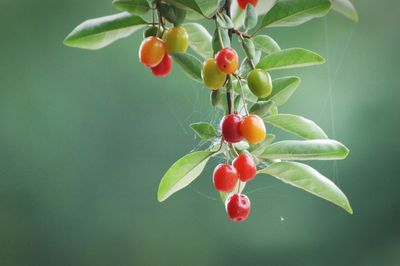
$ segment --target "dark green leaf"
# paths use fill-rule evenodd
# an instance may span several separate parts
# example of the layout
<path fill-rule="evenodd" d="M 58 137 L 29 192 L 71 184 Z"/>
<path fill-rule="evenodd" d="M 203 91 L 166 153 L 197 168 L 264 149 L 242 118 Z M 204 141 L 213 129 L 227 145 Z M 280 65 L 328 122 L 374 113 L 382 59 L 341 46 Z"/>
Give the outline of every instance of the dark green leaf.
<path fill-rule="evenodd" d="M 114 7 L 123 11 L 126 11 L 133 14 L 141 15 L 145 14 L 150 10 L 150 6 L 147 0 L 115 0 L 111 3 Z"/>
<path fill-rule="evenodd" d="M 248 4 L 246 8 L 246 10 L 244 22 L 244 27 L 246 30 L 250 30 L 251 29 L 257 25 L 258 17 L 253 6 L 254 5 Z"/>
<path fill-rule="evenodd" d="M 286 183 L 306 191 L 333 203 L 344 209 L 349 213 L 352 214 L 353 212 L 348 200 L 344 193 L 330 180 L 311 167 L 307 165 L 295 162 L 279 162 L 271 164 L 266 168 L 259 171 L 259 173 L 271 175 Z"/>
<path fill-rule="evenodd" d="M 227 107 L 226 94 L 220 90 L 215 90 L 211 92 L 211 102 L 213 106 L 221 109 L 225 112 L 227 112 L 228 108 Z"/>
<path fill-rule="evenodd" d="M 105 47 L 117 40 L 128 36 L 139 29 L 145 26 L 148 23 L 140 17 L 124 12 L 124 13 L 87 20 L 78 26 L 68 35 L 64 41 L 65 45 L 73 47 L 93 50 Z"/>
<path fill-rule="evenodd" d="M 200 14 L 206 16 L 216 10 L 218 6 L 218 0 L 163 0 L 166 2 L 174 5 L 180 8 L 187 9 L 195 11 Z"/>
<path fill-rule="evenodd" d="M 161 3 L 160 6 L 160 10 L 163 17 L 168 21 L 173 24 L 178 26 L 179 25 L 183 22 L 186 16 L 186 10 L 181 9 L 172 5 Z"/>
<path fill-rule="evenodd" d="M 201 74 L 202 70 L 202 63 L 195 57 L 189 54 L 185 53 L 174 53 L 170 55 L 174 58 L 174 59 L 176 63 L 178 63 L 187 75 L 193 79 L 199 82 L 203 82 Z"/>
<path fill-rule="evenodd" d="M 351 20 L 355 22 L 358 22 L 359 18 L 356 10 L 353 4 L 348 0 L 332 0 L 332 8 L 337 12 L 343 15 Z"/>
<path fill-rule="evenodd" d="M 265 159 L 297 160 L 341 160 L 346 158 L 349 152 L 349 150 L 342 144 L 334 140 L 323 139 L 321 140 L 291 140 L 276 142 L 267 147 L 264 151 L 259 157 Z"/>
<path fill-rule="evenodd" d="M 281 50 L 277 42 L 270 37 L 266 35 L 258 35 L 252 38 L 256 48 L 260 50 L 265 53 L 271 54 L 272 53 L 277 52 Z"/>
<path fill-rule="evenodd" d="M 321 64 L 326 60 L 319 55 L 311 51 L 305 49 L 299 48 L 290 48 L 292 49 L 287 49 L 276 52 L 268 55 L 261 59 L 261 61 L 257 64 L 257 68 L 260 68 L 268 71 L 271 70 L 289 69 L 292 68 L 303 67 Z"/>
<path fill-rule="evenodd" d="M 301 79 L 297 77 L 283 77 L 285 78 L 281 78 L 273 80 L 272 85 L 273 83 L 273 88 L 272 92 L 270 96 L 261 100 L 271 100 L 275 102 L 276 106 L 280 106 L 287 102 L 288 100 L 292 95 L 300 84 L 301 83 Z"/>
<path fill-rule="evenodd" d="M 189 44 L 191 48 L 205 59 L 210 58 L 213 56 L 213 51 L 212 44 L 211 42 L 212 38 L 208 31 L 200 24 L 196 23 L 185 23 L 187 24 L 183 24 L 183 26 L 186 30 L 189 36 Z"/>
<path fill-rule="evenodd" d="M 271 101 L 260 101 L 254 104 L 249 111 L 251 114 L 255 114 L 261 117 L 263 117 L 269 114 L 271 110 L 275 105 L 275 103 L 274 102 L 270 100 Z"/>
<path fill-rule="evenodd" d="M 287 0 L 283 1 L 279 1 L 264 17 L 261 24 L 260 28 L 267 27 L 287 27 L 300 25 L 314 18 L 322 17 L 328 13 L 330 9 L 331 5 L 330 0 Z"/>
<path fill-rule="evenodd" d="M 316 124 L 312 121 L 303 117 L 289 114 L 280 114 L 276 115 L 272 115 L 265 118 L 264 119 L 265 122 L 290 133 L 307 139 L 326 139 L 328 138 L 324 131 Z"/>
<path fill-rule="evenodd" d="M 202 139 L 207 140 L 211 140 L 217 137 L 217 133 L 215 128 L 209 123 L 203 122 L 197 122 L 199 123 L 194 123 L 190 125 L 190 126 L 197 135 Z"/>
<path fill-rule="evenodd" d="M 170 168 L 165 174 L 161 180 L 158 191 L 158 201 L 162 202 L 176 192 L 182 189 L 187 186 L 193 181 L 201 174 L 209 159 L 215 152 L 203 151 L 198 151 L 189 154 L 183 157 L 173 164 Z"/>

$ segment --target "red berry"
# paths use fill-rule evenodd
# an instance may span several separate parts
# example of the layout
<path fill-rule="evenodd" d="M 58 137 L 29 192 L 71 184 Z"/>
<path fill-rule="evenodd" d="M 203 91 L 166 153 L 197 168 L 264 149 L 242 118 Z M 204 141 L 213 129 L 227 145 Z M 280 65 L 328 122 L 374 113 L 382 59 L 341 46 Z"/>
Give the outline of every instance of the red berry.
<path fill-rule="evenodd" d="M 240 8 L 244 10 L 245 8 L 246 10 L 247 4 L 249 4 L 253 5 L 254 8 L 257 5 L 258 1 L 259 0 L 238 0 L 238 4 Z"/>
<path fill-rule="evenodd" d="M 243 182 L 246 182 L 252 180 L 256 175 L 256 166 L 253 159 L 250 155 L 243 153 L 234 160 L 233 163 L 234 168 L 236 169 L 239 175 L 239 179 Z"/>
<path fill-rule="evenodd" d="M 224 140 L 230 143 L 235 143 L 239 142 L 243 139 L 243 135 L 241 133 L 240 129 L 240 125 L 242 118 L 240 115 L 236 114 L 232 114 L 224 116 L 221 122 L 221 126 L 222 136 Z"/>
<path fill-rule="evenodd" d="M 155 77 L 163 77 L 168 76 L 172 69 L 172 57 L 167 53 L 166 52 L 162 60 L 157 66 L 150 68 Z"/>
<path fill-rule="evenodd" d="M 235 187 L 238 181 L 238 174 L 235 168 L 229 165 L 225 164 L 219 164 L 215 169 L 213 175 L 213 179 L 214 185 L 217 191 L 222 192 L 226 192 L 228 193 L 232 191 Z"/>
<path fill-rule="evenodd" d="M 235 193 L 227 199 L 226 204 L 226 210 L 229 218 L 235 222 L 239 222 L 243 221 L 247 219 L 250 213 L 250 201 L 248 197 L 242 194 L 239 194 Z"/>
<path fill-rule="evenodd" d="M 234 49 L 230 48 L 225 48 L 221 50 L 215 55 L 215 59 L 220 70 L 226 73 L 227 74 L 231 74 L 235 72 L 238 68 L 239 62 L 238 55 Z"/>

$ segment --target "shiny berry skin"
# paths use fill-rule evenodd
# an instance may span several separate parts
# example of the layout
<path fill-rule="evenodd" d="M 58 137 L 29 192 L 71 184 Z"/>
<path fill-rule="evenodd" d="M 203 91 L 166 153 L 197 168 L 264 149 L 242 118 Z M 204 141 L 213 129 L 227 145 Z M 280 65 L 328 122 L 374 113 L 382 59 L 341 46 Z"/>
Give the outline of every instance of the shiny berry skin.
<path fill-rule="evenodd" d="M 189 37 L 185 29 L 181 27 L 173 27 L 173 28 L 166 30 L 163 35 L 163 39 L 165 42 L 168 53 L 181 52 L 183 53 L 187 51 L 188 46 L 189 42 Z"/>
<path fill-rule="evenodd" d="M 243 135 L 244 138 L 246 139 L 248 143 L 253 145 L 257 144 L 261 142 L 265 139 L 266 135 L 266 129 L 263 121 L 259 116 L 252 114 L 254 115 L 249 115 L 243 118 L 243 119 L 240 124 L 240 130 Z"/>
<path fill-rule="evenodd" d="M 218 66 L 223 72 L 227 74 L 231 74 L 235 72 L 238 68 L 239 62 L 238 55 L 234 49 L 230 48 L 225 48 L 221 50 L 215 55 L 215 58 Z"/>
<path fill-rule="evenodd" d="M 218 192 L 225 192 L 227 193 L 232 192 L 236 185 L 238 181 L 238 175 L 237 171 L 233 166 L 225 164 L 219 164 L 215 169 L 213 173 L 213 180 L 214 186 Z"/>
<path fill-rule="evenodd" d="M 171 56 L 167 53 L 166 53 L 163 58 L 162 60 L 157 66 L 150 68 L 154 76 L 159 77 L 163 77 L 168 76 L 172 69 L 172 63 L 173 61 Z"/>
<path fill-rule="evenodd" d="M 260 69 L 253 69 L 249 74 L 247 78 L 247 80 L 248 86 L 252 93 L 259 98 L 263 98 L 267 97 L 271 94 L 272 90 L 272 83 L 271 78 L 268 72 L 266 72 Z"/>
<path fill-rule="evenodd" d="M 202 74 L 202 78 L 205 85 L 209 88 L 213 90 L 217 90 L 223 86 L 225 82 L 227 75 L 223 72 L 221 71 L 217 65 L 215 60 L 211 58 L 212 59 L 208 59 L 203 63 Z"/>
<path fill-rule="evenodd" d="M 233 166 L 237 171 L 239 175 L 239 179 L 243 182 L 247 182 L 253 179 L 256 175 L 256 167 L 255 163 L 253 159 L 250 155 L 244 153 L 235 158 L 232 164 Z"/>
<path fill-rule="evenodd" d="M 241 9 L 245 10 L 247 6 L 247 4 L 251 4 L 254 8 L 257 5 L 258 1 L 259 0 L 238 0 L 238 4 Z"/>
<path fill-rule="evenodd" d="M 250 213 L 250 208 L 251 206 L 250 201 L 248 197 L 242 194 L 239 194 L 235 193 L 228 198 L 226 202 L 226 210 L 229 218 L 234 221 L 236 222 L 240 222 L 245 221 L 248 217 Z"/>
<path fill-rule="evenodd" d="M 162 60 L 166 52 L 166 48 L 164 42 L 159 38 L 153 36 L 145 39 L 142 43 L 139 50 L 139 57 L 142 64 L 148 67 L 154 67 L 158 65 Z"/>
<path fill-rule="evenodd" d="M 240 115 L 236 114 L 231 114 L 223 117 L 221 121 L 221 128 L 222 136 L 224 140 L 230 143 L 235 143 L 240 142 L 243 138 L 243 136 L 240 129 L 242 118 Z"/>

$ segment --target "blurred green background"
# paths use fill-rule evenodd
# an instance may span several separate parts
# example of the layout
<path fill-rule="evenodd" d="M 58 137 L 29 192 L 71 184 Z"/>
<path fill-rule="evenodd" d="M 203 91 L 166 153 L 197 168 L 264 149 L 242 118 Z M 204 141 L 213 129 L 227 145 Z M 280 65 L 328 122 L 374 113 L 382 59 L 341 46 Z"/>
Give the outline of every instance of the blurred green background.
<path fill-rule="evenodd" d="M 252 215 L 246 223 L 238 224 L 228 221 L 222 205 L 212 187 L 211 172 L 217 161 L 213 161 L 202 176 L 188 188 L 161 204 L 156 199 L 158 184 L 164 172 L 177 158 L 198 147 L 198 142 L 187 125 L 200 120 L 217 122 L 222 113 L 215 114 L 208 101 L 208 91 L 189 79 L 176 67 L 170 77 L 159 80 L 138 63 L 137 52 L 142 34 L 137 34 L 102 50 L 93 52 L 63 47 L 62 40 L 74 27 L 85 19 L 115 13 L 108 0 L 96 1 L 54 1 L 0 0 L 0 265 L 253 265 L 400 265 L 400 182 L 397 163 L 400 148 L 399 131 L 400 98 L 398 72 L 400 36 L 400 1 L 353 0 L 360 14 L 360 22 L 355 24 L 334 13 L 296 28 L 273 29 L 267 32 L 285 48 L 304 47 L 320 53 L 328 59 L 328 64 L 304 69 L 273 73 L 274 77 L 289 73 L 301 76 L 304 82 L 281 112 L 300 114 L 314 120 L 330 134 L 352 149 L 349 158 L 336 164 L 331 162 L 311 163 L 320 171 L 334 180 L 348 196 L 355 212 L 352 217 L 336 206 L 266 176 L 260 176 L 245 188 L 252 202 Z M 275 131 L 281 138 L 287 136 Z M 333 89 L 330 99 L 329 86 Z"/>

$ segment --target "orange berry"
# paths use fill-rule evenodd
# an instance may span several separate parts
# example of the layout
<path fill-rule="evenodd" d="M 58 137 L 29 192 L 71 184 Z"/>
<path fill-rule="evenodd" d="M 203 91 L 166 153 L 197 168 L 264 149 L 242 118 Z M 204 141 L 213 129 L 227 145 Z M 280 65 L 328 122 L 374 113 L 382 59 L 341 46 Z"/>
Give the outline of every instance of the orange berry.
<path fill-rule="evenodd" d="M 139 54 L 140 60 L 142 64 L 148 67 L 154 67 L 158 65 L 162 60 L 164 56 L 166 53 L 166 48 L 164 42 L 159 38 L 154 36 L 144 39 L 141 45 L 139 50 Z"/>
<path fill-rule="evenodd" d="M 255 145 L 261 142 L 265 139 L 266 135 L 266 129 L 263 121 L 259 116 L 252 114 L 254 115 L 249 115 L 243 118 L 240 125 L 240 129 L 242 134 L 249 144 Z"/>

